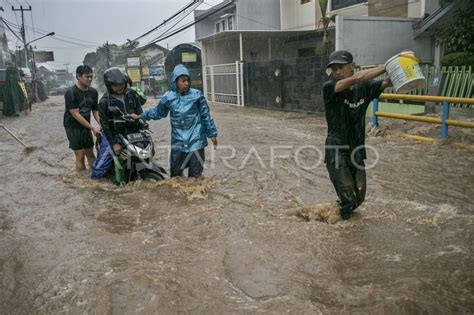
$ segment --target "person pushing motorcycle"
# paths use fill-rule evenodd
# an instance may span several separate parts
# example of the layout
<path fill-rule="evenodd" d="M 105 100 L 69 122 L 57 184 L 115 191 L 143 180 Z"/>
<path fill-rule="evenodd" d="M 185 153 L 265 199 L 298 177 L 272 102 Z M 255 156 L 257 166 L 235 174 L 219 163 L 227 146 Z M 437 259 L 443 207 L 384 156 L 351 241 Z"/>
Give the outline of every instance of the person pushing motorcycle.
<path fill-rule="evenodd" d="M 126 93 L 127 87 L 127 76 L 117 67 L 108 68 L 104 73 L 104 80 L 107 90 L 104 94 L 99 102 L 99 115 L 103 133 L 112 147 L 115 154 L 120 154 L 123 145 L 118 136 L 119 134 L 123 134 L 131 130 L 126 130 L 127 126 L 115 123 L 116 120 L 120 120 L 123 114 L 134 114 L 139 115 L 143 112 L 140 101 L 136 93 Z"/>

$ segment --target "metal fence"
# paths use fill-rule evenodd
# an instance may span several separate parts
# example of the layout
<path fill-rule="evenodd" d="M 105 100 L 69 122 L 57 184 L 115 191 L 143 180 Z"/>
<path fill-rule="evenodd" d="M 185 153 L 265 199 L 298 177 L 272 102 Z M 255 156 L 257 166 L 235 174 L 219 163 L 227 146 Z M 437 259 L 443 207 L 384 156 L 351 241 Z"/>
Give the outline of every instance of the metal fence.
<path fill-rule="evenodd" d="M 236 61 L 238 62 L 226 64 L 204 66 L 205 74 L 204 88 L 206 97 L 209 101 L 235 105 L 240 106 L 244 106 L 243 77 L 243 63 Z"/>

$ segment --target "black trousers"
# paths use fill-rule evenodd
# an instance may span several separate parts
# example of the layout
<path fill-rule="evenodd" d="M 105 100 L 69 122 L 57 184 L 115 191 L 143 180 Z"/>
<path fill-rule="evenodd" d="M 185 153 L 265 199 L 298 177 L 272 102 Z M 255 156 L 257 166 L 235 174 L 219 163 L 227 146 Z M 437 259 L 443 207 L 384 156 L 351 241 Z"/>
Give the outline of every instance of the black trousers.
<path fill-rule="evenodd" d="M 338 160 L 340 161 L 325 164 L 329 173 L 330 179 L 334 186 L 339 200 L 339 204 L 341 211 L 341 216 L 345 219 L 350 218 L 350 217 L 355 209 L 362 204 L 365 199 L 366 189 L 366 174 L 364 162 L 353 163 L 350 159 L 350 157 L 344 157 Z"/>
<path fill-rule="evenodd" d="M 172 150 L 170 156 L 170 176 L 173 177 L 178 176 L 182 176 L 184 169 L 188 168 L 188 177 L 200 177 L 202 174 L 204 165 L 205 157 L 204 147 L 203 149 L 201 149 L 189 152 L 184 152 L 176 150 Z"/>

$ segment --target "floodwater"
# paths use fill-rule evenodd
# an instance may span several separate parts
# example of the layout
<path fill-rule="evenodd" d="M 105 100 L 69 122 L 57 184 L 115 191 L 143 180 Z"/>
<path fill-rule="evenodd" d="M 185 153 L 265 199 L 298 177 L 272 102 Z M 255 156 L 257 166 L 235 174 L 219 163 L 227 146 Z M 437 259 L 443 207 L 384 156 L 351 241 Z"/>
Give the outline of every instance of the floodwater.
<path fill-rule="evenodd" d="M 421 143 L 395 136 L 397 132 L 439 133 L 439 127 L 383 119 L 384 132 L 368 138 L 367 143 L 375 149 L 368 151 L 368 191 L 366 200 L 352 220 L 342 222 L 331 207 L 335 194 L 323 163 L 318 165 L 326 132 L 324 117 L 217 105 L 210 107 L 220 133 L 218 150 L 207 149 L 205 180 L 172 179 L 159 182 L 138 182 L 119 188 L 107 181 L 93 181 L 73 170 L 73 154 L 68 148 L 62 124 L 63 97 L 53 97 L 43 103 L 35 104 L 31 114 L 1 120 L 34 150 L 26 151 L 5 132 L 0 130 L 0 308 L 4 314 L 220 314 L 228 313 L 357 314 L 465 314 L 474 312 L 474 204 L 474 152 L 469 144 L 474 144 L 473 130 L 450 129 L 450 138 L 465 145 Z M 156 158 L 167 167 L 168 119 L 150 123 L 155 143 L 161 147 Z"/>

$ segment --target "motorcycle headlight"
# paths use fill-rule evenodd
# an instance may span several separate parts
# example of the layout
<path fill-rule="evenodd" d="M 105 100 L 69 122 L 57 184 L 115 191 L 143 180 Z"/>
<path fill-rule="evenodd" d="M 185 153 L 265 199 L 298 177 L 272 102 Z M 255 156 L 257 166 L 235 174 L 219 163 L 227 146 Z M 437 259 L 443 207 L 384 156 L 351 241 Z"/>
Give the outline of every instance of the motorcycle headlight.
<path fill-rule="evenodd" d="M 136 156 L 142 159 L 152 158 L 151 146 L 149 144 L 145 149 L 135 146 L 136 145 L 132 145 L 130 146 Z"/>

